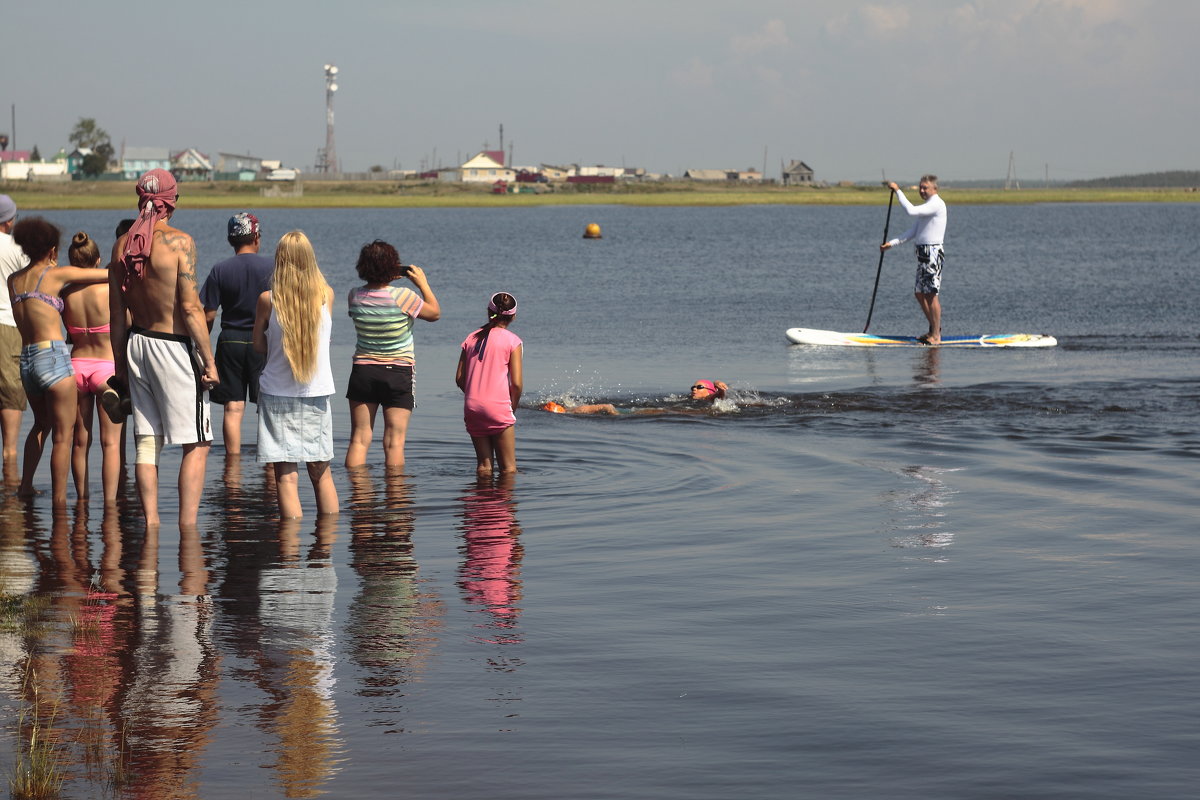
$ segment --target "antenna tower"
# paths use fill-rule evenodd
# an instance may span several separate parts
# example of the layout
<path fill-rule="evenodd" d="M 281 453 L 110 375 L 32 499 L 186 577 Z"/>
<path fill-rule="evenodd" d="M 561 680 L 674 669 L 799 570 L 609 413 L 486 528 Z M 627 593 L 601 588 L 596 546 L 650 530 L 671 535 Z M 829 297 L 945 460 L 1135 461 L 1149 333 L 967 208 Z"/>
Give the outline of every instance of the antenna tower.
<path fill-rule="evenodd" d="M 326 91 L 326 140 L 324 149 L 319 151 L 316 172 L 333 173 L 338 171 L 338 163 L 336 153 L 334 131 L 334 95 L 338 89 L 337 77 L 339 71 L 337 66 L 332 64 L 324 64 Z"/>
<path fill-rule="evenodd" d="M 1020 183 L 1016 176 L 1014 152 L 1010 151 L 1008 166 L 1008 171 L 1005 184 L 1005 190 L 1014 189 L 1020 190 Z"/>

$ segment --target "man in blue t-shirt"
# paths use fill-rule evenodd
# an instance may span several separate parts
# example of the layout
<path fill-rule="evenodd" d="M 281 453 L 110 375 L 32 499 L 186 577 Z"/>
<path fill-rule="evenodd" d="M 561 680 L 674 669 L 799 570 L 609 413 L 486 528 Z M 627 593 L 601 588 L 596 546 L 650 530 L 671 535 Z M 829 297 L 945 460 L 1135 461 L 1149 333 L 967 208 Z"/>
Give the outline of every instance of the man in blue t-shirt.
<path fill-rule="evenodd" d="M 255 352 L 251 342 L 257 301 L 261 293 L 268 290 L 274 265 L 272 260 L 259 255 L 261 232 L 258 219 L 250 212 L 240 212 L 229 219 L 227 239 L 236 252 L 234 256 L 215 265 L 210 272 L 200 293 L 210 331 L 219 308 L 221 312 L 221 326 L 215 357 L 221 383 L 211 391 L 211 401 L 223 405 L 223 441 L 227 455 L 239 455 L 241 450 L 241 425 L 247 397 L 257 405 L 259 376 L 263 367 L 263 356 Z"/>

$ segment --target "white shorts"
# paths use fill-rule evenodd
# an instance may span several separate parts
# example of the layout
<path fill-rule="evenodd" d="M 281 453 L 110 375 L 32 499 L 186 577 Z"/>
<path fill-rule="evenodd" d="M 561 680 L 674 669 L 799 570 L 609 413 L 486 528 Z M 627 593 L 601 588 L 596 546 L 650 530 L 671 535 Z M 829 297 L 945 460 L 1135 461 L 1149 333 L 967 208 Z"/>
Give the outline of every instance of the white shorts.
<path fill-rule="evenodd" d="M 134 434 L 162 436 L 166 444 L 191 444 L 212 441 L 209 405 L 201 380 L 202 374 L 190 337 L 150 331 L 134 327 L 130 329 L 127 346 L 128 375 Z"/>

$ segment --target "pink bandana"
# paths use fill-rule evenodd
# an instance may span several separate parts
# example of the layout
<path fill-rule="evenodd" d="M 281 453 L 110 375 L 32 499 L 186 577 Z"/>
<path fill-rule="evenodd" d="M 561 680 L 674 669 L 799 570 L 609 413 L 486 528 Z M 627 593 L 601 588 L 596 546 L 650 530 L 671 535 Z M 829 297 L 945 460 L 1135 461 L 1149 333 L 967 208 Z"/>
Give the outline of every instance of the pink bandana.
<path fill-rule="evenodd" d="M 123 259 L 126 270 L 122 288 L 127 291 L 135 277 L 140 279 L 144 275 L 151 251 L 153 231 L 157 222 L 168 217 L 175 207 L 178 194 L 176 181 L 172 174 L 163 169 L 152 169 L 141 176 L 136 185 L 138 197 L 139 214 L 128 234 Z"/>

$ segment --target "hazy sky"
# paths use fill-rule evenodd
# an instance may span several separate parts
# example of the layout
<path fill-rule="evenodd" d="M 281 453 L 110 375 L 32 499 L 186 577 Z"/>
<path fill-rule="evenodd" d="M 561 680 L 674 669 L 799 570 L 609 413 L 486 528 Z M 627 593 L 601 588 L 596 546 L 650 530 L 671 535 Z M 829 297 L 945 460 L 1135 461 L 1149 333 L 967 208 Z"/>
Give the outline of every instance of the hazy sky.
<path fill-rule="evenodd" d="M 688 168 L 762 168 L 777 177 L 781 160 L 804 159 L 822 180 L 910 179 L 934 171 L 947 181 L 1006 176 L 1011 150 L 1020 180 L 1071 179 L 1200 167 L 1197 154 L 1200 3 L 1187 0 L 679 0 L 426 0 L 350 0 L 317 4 L 262 0 L 151 3 L 11 0 L 4 7 L 0 131 L 7 131 L 16 105 L 16 147 L 54 154 L 80 117 L 93 117 L 115 144 L 251 154 L 309 170 L 325 140 L 324 63 L 334 62 L 342 73 L 335 106 L 337 154 L 344 171 L 446 164 L 499 145 L 499 124 L 518 164 L 567 163 L 624 165 L 677 174 Z"/>

